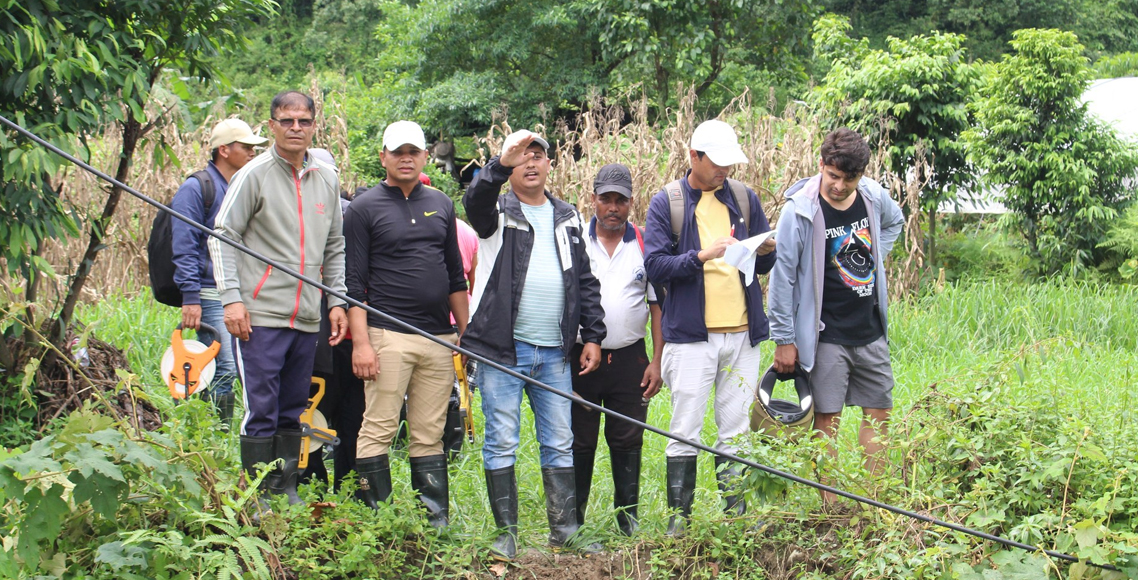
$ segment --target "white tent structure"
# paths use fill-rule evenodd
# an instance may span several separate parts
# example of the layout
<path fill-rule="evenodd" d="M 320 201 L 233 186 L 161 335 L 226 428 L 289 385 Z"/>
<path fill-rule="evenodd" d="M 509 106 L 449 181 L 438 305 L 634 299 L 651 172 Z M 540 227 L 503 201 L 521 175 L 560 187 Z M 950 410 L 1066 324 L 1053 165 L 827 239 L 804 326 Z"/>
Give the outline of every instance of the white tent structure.
<path fill-rule="evenodd" d="M 1095 80 L 1084 93 L 1083 100 L 1087 103 L 1089 112 L 1101 120 L 1114 127 L 1120 137 L 1138 143 L 1138 77 L 1125 77 L 1121 78 Z"/>
<path fill-rule="evenodd" d="M 1089 113 L 1113 127 L 1121 138 L 1138 144 L 1138 77 L 1121 77 L 1123 78 L 1103 79 L 1093 81 L 1083 95 L 1083 101 L 1087 104 Z M 987 189 L 982 192 L 978 201 L 969 201 L 961 200 L 943 202 L 939 208 L 939 213 L 998 214 L 1007 213 L 1007 209 L 999 201 L 1001 194 L 1000 190 Z"/>

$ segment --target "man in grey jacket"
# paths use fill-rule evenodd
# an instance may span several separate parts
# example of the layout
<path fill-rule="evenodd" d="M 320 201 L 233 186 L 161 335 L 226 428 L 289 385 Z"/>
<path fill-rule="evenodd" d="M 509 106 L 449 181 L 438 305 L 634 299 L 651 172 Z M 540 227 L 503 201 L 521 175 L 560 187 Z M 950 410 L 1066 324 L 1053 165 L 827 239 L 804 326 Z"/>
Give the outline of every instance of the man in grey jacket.
<path fill-rule="evenodd" d="M 893 379 L 887 340 L 887 287 L 884 262 L 903 227 L 902 211 L 879 183 L 863 176 L 871 152 L 863 137 L 844 127 L 827 135 L 821 147 L 820 174 L 800 181 L 790 188 L 777 225 L 777 260 L 769 278 L 770 335 L 776 344 L 774 367 L 778 373 L 793 373 L 797 364 L 809 373 L 815 408 L 815 430 L 823 437 L 834 438 L 839 420 L 844 405 L 863 407 L 863 420 L 858 434 L 870 473 L 878 473 L 883 464 L 880 455 L 892 405 Z M 824 501 L 832 501 L 832 494 L 823 494 Z M 830 444 L 830 454 L 836 456 L 836 449 Z"/>
<path fill-rule="evenodd" d="M 321 315 L 321 291 L 211 237 L 209 244 L 217 286 L 224 309 L 224 324 L 234 338 L 234 351 L 243 388 L 246 413 L 241 425 L 241 454 L 244 470 L 255 475 L 254 465 L 280 460 L 261 484 L 270 493 L 287 495 L 290 503 L 300 503 L 296 490 L 301 434 L 299 416 L 307 405 Z M 314 100 L 302 93 L 286 90 L 272 99 L 270 124 L 275 144 L 235 174 L 215 222 L 215 231 L 340 292 L 345 292 L 345 254 L 339 198 L 339 182 L 335 167 L 308 154 L 314 132 Z M 344 300 L 328 295 L 331 346 L 343 340 L 348 326 Z"/>

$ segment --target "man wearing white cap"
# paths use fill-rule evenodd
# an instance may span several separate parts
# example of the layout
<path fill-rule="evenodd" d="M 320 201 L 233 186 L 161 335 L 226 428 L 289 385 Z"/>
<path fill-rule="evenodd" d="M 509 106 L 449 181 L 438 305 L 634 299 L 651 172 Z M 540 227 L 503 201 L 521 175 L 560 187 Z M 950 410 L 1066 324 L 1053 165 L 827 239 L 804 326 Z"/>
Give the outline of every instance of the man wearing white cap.
<path fill-rule="evenodd" d="M 221 349 L 216 358 L 216 373 L 208 392 L 224 429 L 228 429 L 232 418 L 235 400 L 233 385 L 236 374 L 231 338 L 223 323 L 224 313 L 217 289 L 205 234 L 176 218 L 171 223 L 174 270 L 174 279 L 182 295 L 182 327 L 199 330 L 205 340 L 212 338 L 220 343 Z M 214 227 L 215 218 L 225 197 L 231 177 L 256 156 L 254 147 L 268 144 L 268 139 L 256 135 L 244 121 L 235 118 L 221 121 L 212 129 L 209 145 L 212 156 L 205 169 L 195 172 L 180 186 L 171 203 L 173 209 L 210 228 Z M 217 330 L 220 335 L 210 337 L 208 332 L 200 331 L 202 322 Z"/>
<path fill-rule="evenodd" d="M 733 165 L 747 162 L 733 127 L 721 121 L 713 120 L 700 124 L 693 133 L 689 151 L 691 170 L 682 178 L 666 185 L 650 202 L 645 231 L 646 267 L 649 278 L 666 289 L 662 329 L 666 345 L 662 354 L 662 375 L 672 394 L 671 432 L 698 442 L 708 398 L 715 390 L 715 419 L 718 430 L 717 449 L 734 452 L 733 438 L 747 430 L 749 409 L 760 370 L 759 342 L 768 339 L 769 325 L 763 309 L 762 292 L 757 279 L 745 280 L 742 273 L 722 259 L 728 246 L 771 230 L 756 193 L 745 185 L 727 178 Z M 670 536 L 681 533 L 693 506 L 697 449 L 670 439 L 666 448 L 668 505 L 680 515 L 673 515 L 667 531 Z M 740 497 L 727 493 L 739 472 L 716 456 L 720 492 L 724 492 L 727 513 L 742 514 L 746 506 Z M 767 273 L 775 263 L 774 240 L 768 240 L 756 250 L 754 275 Z"/>
<path fill-rule="evenodd" d="M 449 317 L 454 313 L 460 335 L 468 319 L 468 294 L 458 242 L 455 206 L 445 193 L 420 183 L 419 176 L 427 161 L 425 137 L 419 124 L 400 120 L 386 127 L 380 159 L 386 171 L 386 180 L 354 199 L 344 216 L 347 251 L 347 288 L 350 296 L 453 344 L 458 341 Z M 352 367 L 355 375 L 366 381 L 364 417 L 358 440 L 356 470 L 360 477 L 360 498 L 374 509 L 389 497 L 392 487 L 388 451 L 399 427 L 400 413 L 406 396 L 411 484 L 428 510 L 430 523 L 437 528 L 448 524 L 449 500 L 447 461 L 442 442 L 446 413 L 455 375 L 451 350 L 355 306 L 348 313 L 353 341 Z"/>
<path fill-rule="evenodd" d="M 600 363 L 600 345 L 606 335 L 599 283 L 593 275 L 583 239 L 587 235 L 576 207 L 553 197 L 545 188 L 551 166 L 546 140 L 525 129 L 507 136 L 500 156 L 492 158 L 472 181 L 463 199 L 469 221 L 480 238 L 471 321 L 462 341 L 463 347 L 567 394 L 572 391 L 569 356 L 580 332 L 582 351 L 579 359 L 582 375 L 594 371 Z M 522 393 L 529 398 L 535 421 L 550 530 L 549 543 L 556 549 L 568 544 L 578 529 L 569 399 L 536 387 L 487 365 L 478 366 L 486 433 L 483 454 L 490 505 L 500 534 L 492 546 L 496 558 L 509 560 L 516 556 L 518 498 L 514 467 L 519 439 Z M 508 191 L 502 195 L 501 188 L 509 182 Z"/>

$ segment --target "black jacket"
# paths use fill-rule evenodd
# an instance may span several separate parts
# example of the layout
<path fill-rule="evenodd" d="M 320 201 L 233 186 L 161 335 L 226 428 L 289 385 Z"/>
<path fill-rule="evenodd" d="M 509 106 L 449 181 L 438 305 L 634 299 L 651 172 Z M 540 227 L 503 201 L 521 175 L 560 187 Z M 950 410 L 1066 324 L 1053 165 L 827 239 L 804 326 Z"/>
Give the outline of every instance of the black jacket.
<path fill-rule="evenodd" d="M 512 189 L 499 196 L 502 186 L 507 183 L 512 169 L 500 165 L 496 156 L 485 165 L 468 188 L 463 198 L 468 220 L 480 239 L 474 294 L 471 304 L 472 318 L 462 339 L 462 346 L 505 365 L 516 365 L 513 332 L 523 285 L 528 268 L 534 234 Z M 600 297 L 600 282 L 592 275 L 584 241 L 583 222 L 575 207 L 551 196 L 547 190 L 546 196 L 554 206 L 555 236 L 565 291 L 564 307 L 561 318 L 562 349 L 566 354 L 576 341 L 578 329 L 584 342 L 600 344 L 606 335 Z"/>

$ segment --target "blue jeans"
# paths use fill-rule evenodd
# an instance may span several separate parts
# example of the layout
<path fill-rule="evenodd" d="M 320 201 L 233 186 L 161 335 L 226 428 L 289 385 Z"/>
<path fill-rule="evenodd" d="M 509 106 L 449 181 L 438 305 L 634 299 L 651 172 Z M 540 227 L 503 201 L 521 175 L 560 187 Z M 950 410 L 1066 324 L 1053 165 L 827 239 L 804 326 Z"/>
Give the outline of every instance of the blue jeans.
<path fill-rule="evenodd" d="M 236 374 L 236 366 L 233 353 L 232 338 L 224 323 L 224 308 L 219 300 L 202 299 L 200 304 L 202 310 L 201 321 L 217 329 L 220 336 L 214 336 L 209 332 L 201 331 L 199 340 L 206 345 L 209 338 L 217 340 L 221 346 L 220 351 L 215 359 L 216 365 L 215 374 L 210 386 L 209 393 L 211 397 L 232 393 Z"/>
<path fill-rule="evenodd" d="M 482 394 L 482 409 L 485 420 L 485 435 L 483 454 L 485 469 L 500 469 L 514 465 L 519 442 L 522 393 L 526 393 L 534 414 L 535 428 L 540 448 L 540 459 L 542 468 L 560 468 L 573 466 L 572 450 L 573 438 L 570 421 L 571 415 L 571 400 L 531 385 L 486 365 L 479 365 L 479 383 Z M 558 347 L 541 347 L 515 340 L 517 365 L 506 367 L 567 394 L 572 392 L 571 372 L 564 352 Z"/>

